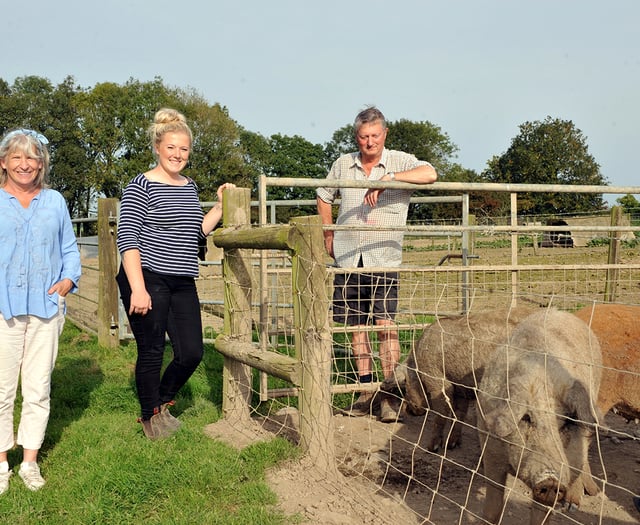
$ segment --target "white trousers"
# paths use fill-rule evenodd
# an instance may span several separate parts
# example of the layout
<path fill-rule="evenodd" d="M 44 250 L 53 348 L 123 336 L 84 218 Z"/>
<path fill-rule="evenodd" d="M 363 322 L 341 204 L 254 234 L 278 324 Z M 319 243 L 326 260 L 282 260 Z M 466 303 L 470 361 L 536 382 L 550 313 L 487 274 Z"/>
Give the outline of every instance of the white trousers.
<path fill-rule="evenodd" d="M 58 352 L 58 341 L 64 325 L 64 301 L 61 299 L 59 312 L 50 319 L 44 319 L 29 315 L 17 316 L 6 321 L 0 313 L 0 451 L 7 451 L 14 447 L 14 406 L 18 384 L 20 379 L 23 401 L 16 442 L 25 449 L 39 450 L 43 442 L 50 412 L 51 378 Z"/>

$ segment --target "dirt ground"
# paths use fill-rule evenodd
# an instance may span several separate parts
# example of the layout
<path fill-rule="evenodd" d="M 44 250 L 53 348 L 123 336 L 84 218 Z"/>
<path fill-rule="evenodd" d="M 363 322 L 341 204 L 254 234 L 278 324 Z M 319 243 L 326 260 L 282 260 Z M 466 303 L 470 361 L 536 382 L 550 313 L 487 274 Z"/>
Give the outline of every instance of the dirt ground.
<path fill-rule="evenodd" d="M 446 452 L 430 453 L 421 444 L 426 442 L 428 418 L 407 416 L 401 424 L 384 424 L 371 417 L 352 418 L 337 414 L 333 419 L 338 475 L 322 473 L 305 461 L 283 465 L 268 473 L 268 482 L 278 496 L 280 506 L 286 514 L 301 516 L 301 523 L 313 525 L 398 524 L 473 525 L 485 523 L 480 517 L 484 500 L 484 487 L 481 479 L 480 448 L 477 436 L 471 424 L 463 429 L 463 446 Z M 584 495 L 579 509 L 568 513 L 559 508 L 555 509 L 547 525 L 581 524 L 586 525 L 623 525 L 640 523 L 640 514 L 632 504 L 632 495 L 640 492 L 640 425 L 609 412 L 590 450 L 590 462 L 592 473 L 602 490 L 595 496 Z M 508 482 L 512 489 L 501 525 L 521 525 L 529 522 L 530 490 L 520 481 L 510 477 Z M 220 422 L 209 429 L 212 435 L 236 444 L 242 441 L 227 423 Z M 638 282 L 636 278 L 620 284 L 619 290 L 630 303 L 638 305 Z M 295 441 L 295 434 L 287 430 L 296 428 L 295 413 L 280 414 L 280 432 Z M 601 262 L 586 248 L 581 250 L 563 251 L 562 255 L 584 260 Z M 637 260 L 639 254 L 635 250 L 624 254 L 626 262 Z M 594 286 L 603 286 L 595 273 L 590 278 Z M 491 252 L 482 258 L 496 262 L 495 253 Z M 257 438 L 265 439 L 265 433 L 261 430 L 256 433 Z M 274 425 L 264 424 L 265 428 L 274 431 Z M 541 256 L 549 257 L 551 252 L 546 250 Z M 475 420 L 472 413 L 468 421 Z"/>
<path fill-rule="evenodd" d="M 480 450 L 477 437 L 471 426 L 464 426 L 462 446 L 442 454 L 429 452 L 419 446 L 426 434 L 424 417 L 405 416 L 403 423 L 384 424 L 371 417 L 353 418 L 336 414 L 333 419 L 335 435 L 336 457 L 339 472 L 334 475 L 320 472 L 305 460 L 284 465 L 268 473 L 268 482 L 278 497 L 280 506 L 285 513 L 302 517 L 300 523 L 316 525 L 342 525 L 433 524 L 440 525 L 485 523 L 480 518 L 484 491 L 481 480 L 474 474 L 479 468 Z M 600 487 L 605 479 L 605 490 L 594 496 L 584 495 L 580 509 L 567 514 L 557 507 L 548 524 L 618 525 L 640 523 L 640 514 L 633 506 L 631 494 L 640 491 L 640 426 L 635 422 L 630 422 L 610 412 L 590 451 L 591 470 Z M 273 422 L 257 424 L 253 432 L 239 430 L 223 420 L 206 428 L 209 435 L 241 447 L 257 439 L 269 439 L 273 434 L 263 429 L 274 430 Z M 521 481 L 509 478 L 514 487 L 501 525 L 520 525 L 529 521 L 530 492 Z M 281 415 L 282 428 L 294 429 L 296 413 Z"/>

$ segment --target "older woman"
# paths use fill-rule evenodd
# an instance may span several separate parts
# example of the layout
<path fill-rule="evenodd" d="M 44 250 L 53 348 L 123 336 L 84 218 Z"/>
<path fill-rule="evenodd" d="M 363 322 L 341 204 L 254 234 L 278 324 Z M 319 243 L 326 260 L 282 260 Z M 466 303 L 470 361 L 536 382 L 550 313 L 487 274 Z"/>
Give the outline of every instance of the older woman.
<path fill-rule="evenodd" d="M 58 350 L 58 340 L 64 324 L 64 297 L 76 288 L 81 273 L 80 256 L 66 203 L 61 194 L 46 187 L 45 179 L 49 172 L 48 140 L 42 135 L 30 129 L 17 129 L 7 133 L 0 142 L 0 238 L 2 242 L 0 253 L 0 494 L 8 489 L 10 474 L 7 451 L 14 446 L 13 412 L 18 383 L 20 379 L 23 401 L 16 442 L 23 447 L 23 461 L 19 469 L 19 475 L 30 490 L 39 490 L 44 484 L 37 461 L 38 452 L 43 442 L 49 417 L 51 377 Z"/>

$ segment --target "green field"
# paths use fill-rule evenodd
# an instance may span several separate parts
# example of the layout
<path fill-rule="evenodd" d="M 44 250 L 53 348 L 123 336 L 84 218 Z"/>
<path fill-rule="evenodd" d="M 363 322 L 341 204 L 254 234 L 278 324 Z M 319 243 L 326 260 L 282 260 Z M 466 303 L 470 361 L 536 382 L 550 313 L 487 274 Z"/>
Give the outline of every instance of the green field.
<path fill-rule="evenodd" d="M 67 322 L 61 341 L 59 357 L 53 376 L 51 417 L 45 442 L 40 455 L 42 473 L 48 483 L 38 492 L 29 492 L 16 474 L 11 479 L 9 490 L 0 497 L 0 515 L 3 523 L 20 524 L 183 524 L 274 524 L 295 523 L 296 519 L 283 516 L 275 506 L 276 498 L 265 482 L 265 469 L 298 453 L 294 446 L 280 438 L 249 446 L 240 451 L 206 436 L 203 431 L 204 427 L 220 418 L 222 357 L 210 347 L 206 348 L 206 358 L 178 397 L 174 412 L 183 422 L 180 432 L 168 440 L 152 442 L 143 436 L 140 424 L 136 422 L 138 406 L 133 379 L 135 346 L 132 342 L 113 350 L 98 347 L 96 340 Z M 10 467 L 15 468 L 21 460 L 21 448 L 9 452 Z"/>

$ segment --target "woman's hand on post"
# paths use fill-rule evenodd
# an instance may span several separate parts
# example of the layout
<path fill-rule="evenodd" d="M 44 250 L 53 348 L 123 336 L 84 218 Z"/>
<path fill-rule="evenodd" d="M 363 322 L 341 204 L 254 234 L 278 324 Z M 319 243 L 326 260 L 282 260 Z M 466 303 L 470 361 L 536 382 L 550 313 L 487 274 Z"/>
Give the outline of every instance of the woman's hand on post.
<path fill-rule="evenodd" d="M 222 202 L 224 190 L 227 189 L 231 189 L 236 187 L 235 184 L 231 183 L 225 183 L 221 185 L 220 185 L 217 190 L 217 195 L 218 201 Z"/>

